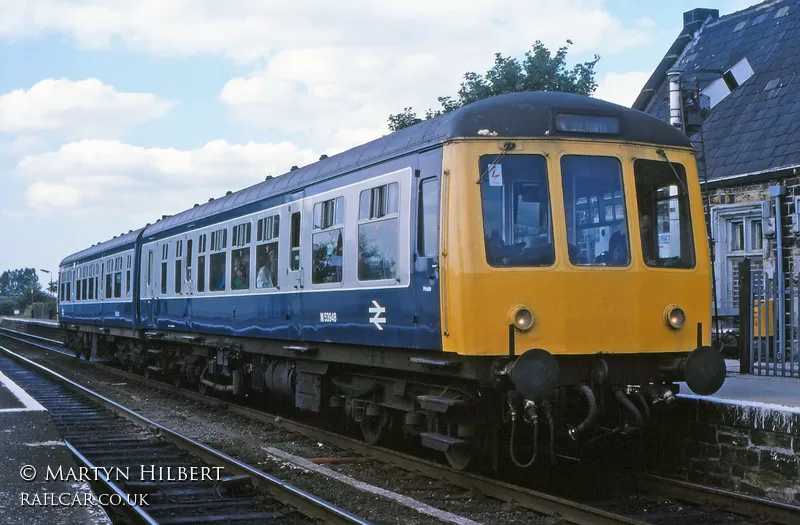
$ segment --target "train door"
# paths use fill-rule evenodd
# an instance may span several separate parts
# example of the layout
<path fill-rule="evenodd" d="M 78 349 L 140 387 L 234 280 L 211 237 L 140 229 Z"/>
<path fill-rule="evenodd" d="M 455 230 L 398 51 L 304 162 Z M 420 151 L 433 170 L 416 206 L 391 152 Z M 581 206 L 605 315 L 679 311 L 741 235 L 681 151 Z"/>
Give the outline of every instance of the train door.
<path fill-rule="evenodd" d="M 175 296 L 167 302 L 160 305 L 162 309 L 158 314 L 164 316 L 168 328 L 186 329 L 188 325 L 190 288 L 187 284 L 187 276 L 186 272 L 189 268 L 187 261 L 189 235 L 183 235 L 171 242 L 168 250 L 174 250 L 173 257 L 169 257 L 172 271 L 168 273 L 168 277 L 171 281 L 168 285 L 168 291 Z"/>
<path fill-rule="evenodd" d="M 154 327 L 155 323 L 154 305 L 155 297 L 155 283 L 156 277 L 154 271 L 154 254 L 155 248 L 151 245 L 143 249 L 142 264 L 141 268 L 142 273 L 141 278 L 142 287 L 141 300 L 141 319 L 146 327 Z"/>
<path fill-rule="evenodd" d="M 195 240 L 186 234 L 184 241 L 185 246 L 184 250 L 183 271 L 183 291 L 185 299 L 184 314 L 185 323 L 187 329 L 191 329 L 192 325 L 192 309 L 193 305 L 192 300 L 195 292 L 196 292 L 194 255 L 195 257 Z"/>
<path fill-rule="evenodd" d="M 288 208 L 289 227 L 288 232 L 288 262 L 286 288 L 295 292 L 288 295 L 289 339 L 302 340 L 303 334 L 303 303 L 304 273 L 303 260 L 305 256 L 302 249 L 302 235 L 303 223 L 302 216 L 305 214 L 302 201 L 298 200 Z M 295 197 L 300 198 L 303 194 L 299 194 Z"/>
<path fill-rule="evenodd" d="M 415 313 L 418 322 L 416 342 L 418 348 L 439 348 L 441 344 L 439 308 L 439 251 L 440 183 L 438 176 L 418 179 L 416 205 L 416 221 L 417 225 L 415 259 L 414 267 Z"/>

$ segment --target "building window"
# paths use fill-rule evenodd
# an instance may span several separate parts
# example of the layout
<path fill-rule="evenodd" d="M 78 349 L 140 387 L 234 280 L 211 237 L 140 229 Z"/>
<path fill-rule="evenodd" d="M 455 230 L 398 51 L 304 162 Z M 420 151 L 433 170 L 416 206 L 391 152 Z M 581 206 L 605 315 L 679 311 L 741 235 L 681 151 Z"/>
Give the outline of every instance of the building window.
<path fill-rule="evenodd" d="M 365 281 L 395 279 L 397 272 L 397 261 L 399 245 L 398 240 L 398 213 L 399 185 L 394 183 L 361 191 L 359 203 L 358 250 L 358 280 Z"/>
<path fill-rule="evenodd" d="M 762 220 L 751 220 L 751 236 L 752 250 L 763 250 L 763 243 Z"/>
<path fill-rule="evenodd" d="M 731 228 L 730 245 L 730 251 L 741 251 L 745 249 L 745 231 L 743 222 L 733 222 L 729 224 Z"/>
<path fill-rule="evenodd" d="M 340 283 L 342 279 L 343 226 L 344 220 L 344 201 L 343 196 L 314 204 L 314 233 L 312 237 L 312 284 Z"/>

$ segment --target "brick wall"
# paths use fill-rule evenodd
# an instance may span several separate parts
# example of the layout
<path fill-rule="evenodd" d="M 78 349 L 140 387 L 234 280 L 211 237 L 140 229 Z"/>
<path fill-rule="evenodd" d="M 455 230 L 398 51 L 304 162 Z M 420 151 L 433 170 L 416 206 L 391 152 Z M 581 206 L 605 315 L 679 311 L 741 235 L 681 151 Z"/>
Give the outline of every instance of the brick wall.
<path fill-rule="evenodd" d="M 651 469 L 662 475 L 793 504 L 800 504 L 800 412 L 778 411 L 762 406 L 744 406 L 715 402 L 704 399 L 680 397 L 676 409 L 660 415 L 646 431 L 643 450 L 647 452 L 647 460 Z"/>

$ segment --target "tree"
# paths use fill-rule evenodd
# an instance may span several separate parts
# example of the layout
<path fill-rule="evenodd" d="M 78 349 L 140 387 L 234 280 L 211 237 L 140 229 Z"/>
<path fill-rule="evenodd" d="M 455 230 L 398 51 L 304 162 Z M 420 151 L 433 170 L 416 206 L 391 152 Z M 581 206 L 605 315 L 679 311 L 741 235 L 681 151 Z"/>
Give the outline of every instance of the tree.
<path fill-rule="evenodd" d="M 572 42 L 567 39 L 567 45 L 560 47 L 555 54 L 551 53 L 541 41 L 536 41 L 521 61 L 516 58 L 495 53 L 495 64 L 483 75 L 472 72 L 466 72 L 456 99 L 449 96 L 437 97 L 442 109 L 435 110 L 429 109 L 424 116 L 426 120 L 449 112 L 476 101 L 498 95 L 516 92 L 533 91 L 559 91 L 591 96 L 597 88 L 594 68 L 601 57 L 595 55 L 593 60 L 577 64 L 569 68 L 566 62 L 568 47 Z M 405 107 L 402 113 L 390 115 L 388 119 L 389 129 L 396 131 L 421 122 L 411 107 Z"/>
<path fill-rule="evenodd" d="M 51 299 L 43 291 L 37 274 L 35 268 L 21 268 L 23 269 L 10 270 L 4 271 L 0 276 L 0 296 L 13 299 L 15 300 L 18 308 L 22 308 L 32 303 L 32 294 L 34 301 L 46 301 Z"/>

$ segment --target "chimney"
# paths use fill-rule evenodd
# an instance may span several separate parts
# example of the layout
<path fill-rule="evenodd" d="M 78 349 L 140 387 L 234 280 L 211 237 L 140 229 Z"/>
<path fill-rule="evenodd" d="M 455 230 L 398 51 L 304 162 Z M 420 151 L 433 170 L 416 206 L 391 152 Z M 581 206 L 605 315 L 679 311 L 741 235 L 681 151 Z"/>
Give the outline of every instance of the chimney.
<path fill-rule="evenodd" d="M 717 20 L 719 17 L 719 10 L 717 9 L 698 8 L 683 13 L 683 21 L 684 29 L 693 32 L 698 30 L 707 19 Z"/>

